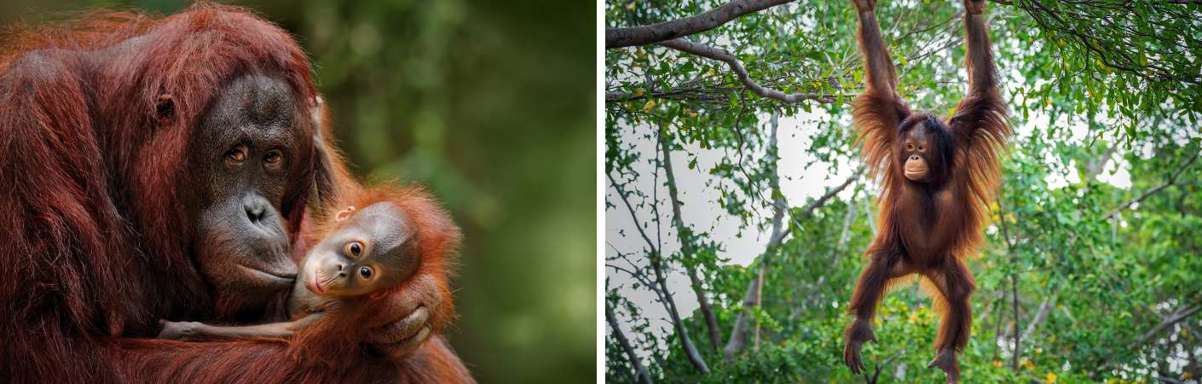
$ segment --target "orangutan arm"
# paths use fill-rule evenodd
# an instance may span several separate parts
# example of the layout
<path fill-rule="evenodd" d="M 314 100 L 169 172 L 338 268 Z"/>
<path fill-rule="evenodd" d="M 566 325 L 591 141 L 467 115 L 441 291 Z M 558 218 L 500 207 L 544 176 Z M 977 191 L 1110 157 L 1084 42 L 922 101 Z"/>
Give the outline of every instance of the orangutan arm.
<path fill-rule="evenodd" d="M 972 217 L 966 220 L 975 221 L 988 215 L 986 205 L 992 198 L 1000 181 L 1001 164 L 999 158 L 1012 131 L 1007 122 L 1007 110 L 999 90 L 998 76 L 993 57 L 984 13 L 985 0 L 964 0 L 966 11 L 964 18 L 967 50 L 966 61 L 968 76 L 968 94 L 962 99 L 949 123 L 956 140 L 957 154 L 956 180 L 963 195 L 963 205 L 967 212 L 972 212 Z"/>
<path fill-rule="evenodd" d="M 875 0 L 852 0 L 857 9 L 859 27 L 857 37 L 864 64 L 864 74 L 865 90 L 852 102 L 853 122 L 856 127 L 864 158 L 872 174 L 879 175 L 888 166 L 896 137 L 899 123 L 909 115 L 909 110 L 896 93 L 897 80 L 895 70 L 884 42 L 874 12 Z"/>
<path fill-rule="evenodd" d="M 998 89 L 998 76 L 992 53 L 990 40 L 984 13 L 984 0 L 965 0 L 966 13 L 964 19 L 966 34 L 966 66 L 968 81 L 968 93 L 960 102 L 950 122 L 950 127 L 955 134 L 959 142 L 969 147 L 1002 145 L 1011 131 L 1006 122 L 1006 108 Z"/>
<path fill-rule="evenodd" d="M 371 353 L 359 353 L 352 355 L 329 355 L 319 361 L 299 359 L 287 341 L 266 339 L 195 342 L 153 339 L 114 339 L 109 350 L 118 382 L 179 382 L 202 383 L 259 382 L 267 383 L 284 382 L 402 382 L 401 378 L 428 378 L 433 380 L 409 382 L 475 383 L 470 374 L 459 359 L 439 336 L 423 344 L 408 358 L 399 362 Z"/>
<path fill-rule="evenodd" d="M 262 338 L 188 342 L 162 339 L 118 338 L 112 344 L 111 359 L 119 377 L 128 382 L 293 382 L 309 380 L 328 381 L 335 375 L 338 381 L 353 382 L 377 381 L 391 376 L 433 378 L 438 380 L 427 382 L 468 383 L 475 382 L 458 357 L 446 344 L 439 334 L 454 316 L 446 276 L 417 275 L 371 311 L 330 312 L 303 326 L 292 330 L 293 336 L 286 338 Z M 210 328 L 216 334 L 239 337 L 260 336 L 257 331 L 268 333 L 281 331 L 269 324 L 267 328 L 256 326 L 241 330 Z"/>
<path fill-rule="evenodd" d="M 863 56 L 865 73 L 864 78 L 866 88 L 865 93 L 875 94 L 885 99 L 897 99 L 896 90 L 897 79 L 894 66 L 883 40 L 879 26 L 874 12 L 875 0 L 854 0 L 857 9 L 858 21 L 858 42 L 860 51 Z"/>
<path fill-rule="evenodd" d="M 251 325 L 231 326 L 214 325 L 198 322 L 184 321 L 180 322 L 170 321 L 160 321 L 163 327 L 156 338 L 163 339 L 173 339 L 177 340 L 190 339 L 244 338 L 266 337 L 285 338 L 292 336 L 297 331 L 315 321 L 322 314 L 315 314 L 293 321 Z"/>

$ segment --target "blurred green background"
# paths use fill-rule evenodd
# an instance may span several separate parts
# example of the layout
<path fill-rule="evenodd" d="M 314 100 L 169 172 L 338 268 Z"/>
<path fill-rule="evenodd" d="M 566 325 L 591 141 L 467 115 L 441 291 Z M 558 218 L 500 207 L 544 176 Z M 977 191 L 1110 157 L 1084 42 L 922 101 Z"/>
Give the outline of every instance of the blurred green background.
<path fill-rule="evenodd" d="M 591 2 L 486 1 L 482 0 L 368 1 L 277 0 L 224 2 L 246 6 L 294 33 L 313 61 L 319 87 L 333 110 L 338 138 L 356 173 L 370 180 L 393 179 L 426 183 L 450 208 L 467 235 L 454 285 L 460 318 L 448 336 L 480 382 L 590 382 L 595 376 L 595 213 L 595 5 Z M 169 14 L 188 6 L 188 1 L 67 1 L 7 0 L 0 2 L 0 22 L 46 23 L 64 19 L 81 10 L 96 8 L 136 9 L 155 14 Z"/>

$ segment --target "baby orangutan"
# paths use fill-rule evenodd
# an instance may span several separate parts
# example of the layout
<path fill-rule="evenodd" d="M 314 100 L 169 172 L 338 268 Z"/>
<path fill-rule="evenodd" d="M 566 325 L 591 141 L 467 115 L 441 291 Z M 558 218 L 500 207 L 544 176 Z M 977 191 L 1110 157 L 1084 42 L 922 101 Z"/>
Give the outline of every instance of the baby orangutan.
<path fill-rule="evenodd" d="M 458 231 L 442 209 L 423 192 L 415 188 L 392 191 L 377 188 L 360 192 L 339 211 L 316 229 L 310 238 L 319 242 L 308 251 L 301 262 L 300 272 L 288 299 L 288 313 L 291 321 L 241 326 L 224 326 L 193 322 L 162 321 L 163 328 L 157 337 L 171 339 L 278 337 L 289 337 L 313 323 L 336 306 L 353 311 L 395 291 L 425 263 L 441 264 L 442 260 L 423 260 L 429 257 L 437 259 L 443 255 L 423 255 L 421 233 L 434 233 L 457 241 Z M 423 340 L 431 330 L 425 327 L 416 337 Z M 439 227 L 418 229 L 421 224 Z"/>

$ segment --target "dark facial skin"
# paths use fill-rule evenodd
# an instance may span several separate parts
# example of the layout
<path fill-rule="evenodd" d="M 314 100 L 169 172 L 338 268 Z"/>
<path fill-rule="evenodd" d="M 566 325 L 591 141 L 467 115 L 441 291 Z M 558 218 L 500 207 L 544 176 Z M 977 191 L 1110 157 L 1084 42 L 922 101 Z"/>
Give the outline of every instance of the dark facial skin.
<path fill-rule="evenodd" d="M 237 308 L 260 308 L 274 293 L 291 286 L 296 273 L 296 266 L 289 256 L 290 241 L 281 212 L 289 180 L 301 176 L 299 146 L 306 137 L 301 126 L 305 121 L 288 86 L 282 81 L 260 75 L 248 75 L 233 81 L 219 93 L 195 133 L 188 161 L 202 189 L 195 191 L 199 196 L 197 258 L 200 268 L 215 289 L 219 303 Z"/>
<path fill-rule="evenodd" d="M 909 180 L 916 182 L 922 182 L 926 181 L 929 175 L 929 168 L 927 160 L 929 154 L 933 149 L 926 133 L 927 129 L 922 123 L 918 123 L 918 125 L 908 131 L 904 134 L 900 143 L 902 151 L 900 152 L 904 158 L 903 169 L 904 176 Z"/>
<path fill-rule="evenodd" d="M 927 185 L 933 187 L 939 187 L 946 181 L 948 168 L 951 164 L 952 142 L 946 127 L 936 118 L 924 112 L 912 115 L 900 124 L 900 136 L 896 146 L 897 165 L 901 170 L 904 178 L 909 182 Z"/>
<path fill-rule="evenodd" d="M 382 288 L 396 286 L 418 268 L 418 260 L 408 249 L 408 243 L 414 233 L 404 213 L 392 203 L 379 202 L 353 212 L 337 230 L 326 237 L 309 252 L 302 268 L 302 275 L 306 288 L 318 296 L 347 298 L 367 294 Z"/>

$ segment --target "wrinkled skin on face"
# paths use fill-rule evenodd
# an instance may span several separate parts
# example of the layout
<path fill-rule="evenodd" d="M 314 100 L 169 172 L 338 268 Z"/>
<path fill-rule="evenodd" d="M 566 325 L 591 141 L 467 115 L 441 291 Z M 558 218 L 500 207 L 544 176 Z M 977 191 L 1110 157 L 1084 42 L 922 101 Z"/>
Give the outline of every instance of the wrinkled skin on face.
<path fill-rule="evenodd" d="M 302 268 L 302 277 L 308 290 L 320 296 L 345 298 L 367 294 L 384 288 L 395 287 L 416 271 L 419 261 L 415 254 L 408 251 L 414 231 L 402 211 L 392 203 L 380 202 L 347 214 L 340 213 L 338 218 L 342 221 L 337 230 L 326 237 L 309 252 Z"/>
<path fill-rule="evenodd" d="M 307 124 L 288 85 L 281 80 L 252 74 L 234 80 L 220 92 L 196 130 L 189 156 L 190 166 L 198 183 L 198 225 L 199 240 L 194 247 L 199 268 L 215 289 L 219 313 L 235 313 L 244 309 L 262 308 L 272 295 L 291 286 L 296 274 L 296 267 L 290 256 L 290 238 L 283 213 L 290 182 L 302 178 L 309 159 L 305 152 L 311 148 L 302 124 Z"/>

